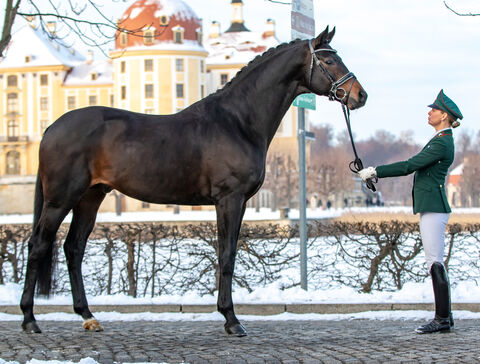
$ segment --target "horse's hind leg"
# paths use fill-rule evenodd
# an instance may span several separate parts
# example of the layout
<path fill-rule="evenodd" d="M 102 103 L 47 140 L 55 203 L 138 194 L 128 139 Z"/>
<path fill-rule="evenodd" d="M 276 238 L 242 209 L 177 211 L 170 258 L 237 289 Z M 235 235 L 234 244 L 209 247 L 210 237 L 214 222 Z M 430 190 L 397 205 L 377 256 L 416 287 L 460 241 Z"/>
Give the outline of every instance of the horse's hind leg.
<path fill-rule="evenodd" d="M 33 234 L 29 241 L 29 250 L 24 289 L 20 305 L 24 315 L 24 320 L 21 326 L 25 332 L 31 332 L 40 333 L 41 331 L 36 322 L 33 312 L 33 305 L 36 282 L 39 277 L 40 265 L 45 264 L 45 260 L 48 254 L 52 254 L 52 246 L 55 240 L 56 233 L 61 223 L 69 211 L 69 208 L 58 206 L 54 206 L 46 204 L 43 208 L 38 224 L 34 228 Z"/>
<path fill-rule="evenodd" d="M 93 229 L 98 209 L 106 194 L 103 185 L 96 185 L 88 190 L 73 209 L 73 219 L 64 245 L 73 297 L 73 306 L 75 313 L 81 315 L 84 320 L 83 328 L 93 331 L 103 331 L 102 327 L 94 317 L 89 309 L 84 287 L 81 269 L 82 262 L 88 237 Z"/>
<path fill-rule="evenodd" d="M 243 216 L 245 209 L 245 200 L 243 196 L 237 195 L 232 195 L 221 200 L 216 206 L 217 216 L 219 269 L 220 273 L 219 278 L 219 292 L 217 305 L 219 312 L 223 314 L 226 319 L 225 329 L 228 334 L 239 336 L 247 336 L 246 330 L 236 317 L 234 311 L 232 297 L 232 280 L 237 247 L 237 242 Z"/>

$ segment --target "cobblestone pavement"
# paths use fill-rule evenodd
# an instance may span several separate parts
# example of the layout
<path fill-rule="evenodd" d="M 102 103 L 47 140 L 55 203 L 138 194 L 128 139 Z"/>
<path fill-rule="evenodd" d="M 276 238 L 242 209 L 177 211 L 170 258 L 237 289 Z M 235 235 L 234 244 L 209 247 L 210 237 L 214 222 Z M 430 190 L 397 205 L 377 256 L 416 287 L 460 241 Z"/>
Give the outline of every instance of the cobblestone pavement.
<path fill-rule="evenodd" d="M 32 358 L 44 360 L 68 360 L 77 362 L 83 358 L 90 357 L 101 363 L 151 362 L 184 363 L 389 363 L 480 363 L 480 347 L 479 342 L 480 320 L 456 321 L 456 330 L 449 334 L 417 335 L 412 331 L 420 323 L 412 321 L 395 321 L 349 320 L 345 321 L 275 321 L 244 321 L 250 336 L 240 338 L 227 336 L 223 330 L 223 322 L 102 322 L 106 331 L 99 333 L 83 331 L 80 322 L 61 322 L 39 321 L 43 334 L 25 334 L 20 331 L 20 322 L 0 322 L 0 357 L 6 361 L 13 360 L 23 363 Z"/>

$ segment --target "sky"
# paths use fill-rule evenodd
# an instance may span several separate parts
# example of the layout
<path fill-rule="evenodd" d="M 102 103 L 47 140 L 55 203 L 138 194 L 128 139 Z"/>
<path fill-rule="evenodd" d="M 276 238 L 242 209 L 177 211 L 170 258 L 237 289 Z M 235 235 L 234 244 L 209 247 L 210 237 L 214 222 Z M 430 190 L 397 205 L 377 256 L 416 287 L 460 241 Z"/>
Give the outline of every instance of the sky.
<path fill-rule="evenodd" d="M 351 114 L 352 128 L 356 139 L 365 139 L 375 134 L 378 129 L 386 130 L 398 136 L 405 131 L 412 131 L 416 143 L 425 144 L 434 131 L 427 123 L 428 105 L 432 103 L 441 89 L 456 102 L 464 116 L 462 124 L 455 132 L 466 130 L 475 134 L 480 128 L 480 123 L 475 116 L 475 107 L 480 67 L 480 17 L 457 16 L 445 7 L 443 0 L 334 0 L 313 0 L 317 34 L 327 26 L 336 27 L 336 34 L 331 44 L 336 49 L 349 69 L 354 73 L 369 95 L 366 105 Z M 275 19 L 278 39 L 283 42 L 290 40 L 290 5 L 275 4 L 265 0 L 243 0 L 245 25 L 252 31 L 262 31 L 268 18 Z M 222 30 L 226 30 L 231 20 L 230 0 L 185 0 L 203 21 L 204 34 L 208 34 L 212 20 L 220 22 Z M 345 121 L 339 104 L 317 96 L 317 110 L 309 113 L 312 124 L 331 124 L 337 133 L 345 130 Z M 117 19 L 136 0 L 102 0 L 103 7 L 110 18 Z M 447 0 L 447 4 L 459 12 L 480 13 L 480 0 Z M 45 3 L 49 0 L 35 0 L 37 4 Z M 74 44 L 81 49 L 84 45 Z M 22 25 L 20 20 L 15 26 Z"/>

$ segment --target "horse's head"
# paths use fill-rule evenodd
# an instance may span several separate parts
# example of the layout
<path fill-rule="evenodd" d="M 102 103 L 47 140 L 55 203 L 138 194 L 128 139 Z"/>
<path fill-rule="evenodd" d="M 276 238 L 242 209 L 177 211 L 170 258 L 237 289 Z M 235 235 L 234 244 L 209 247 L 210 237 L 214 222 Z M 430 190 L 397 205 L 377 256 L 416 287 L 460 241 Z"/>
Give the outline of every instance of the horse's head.
<path fill-rule="evenodd" d="M 367 99 L 367 94 L 355 77 L 347 68 L 340 57 L 335 50 L 331 48 L 329 44 L 335 33 L 335 28 L 330 32 L 328 27 L 314 39 L 307 42 L 308 52 L 306 67 L 306 88 L 311 92 L 321 95 L 328 96 L 331 100 L 335 100 L 343 102 L 352 110 L 363 106 Z"/>

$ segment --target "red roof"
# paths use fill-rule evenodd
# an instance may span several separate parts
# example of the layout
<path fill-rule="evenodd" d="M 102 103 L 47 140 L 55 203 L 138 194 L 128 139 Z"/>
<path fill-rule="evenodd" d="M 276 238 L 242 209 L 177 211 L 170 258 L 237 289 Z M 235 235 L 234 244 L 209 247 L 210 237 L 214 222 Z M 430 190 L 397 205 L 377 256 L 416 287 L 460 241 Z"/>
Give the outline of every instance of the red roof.
<path fill-rule="evenodd" d="M 181 27 L 184 31 L 184 40 L 188 40 L 197 41 L 197 31 L 201 26 L 201 21 L 190 7 L 181 0 L 138 0 L 127 9 L 119 21 L 119 27 L 135 33 L 129 34 L 126 46 L 120 44 L 121 40 L 118 33 L 116 39 L 116 49 L 137 46 L 141 46 L 145 45 L 143 37 L 143 29 L 149 27 L 155 30 L 155 38 L 153 44 L 165 42 L 172 42 L 174 37 L 172 28 Z M 161 25 L 162 21 L 167 23 L 167 26 Z"/>

